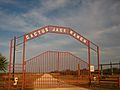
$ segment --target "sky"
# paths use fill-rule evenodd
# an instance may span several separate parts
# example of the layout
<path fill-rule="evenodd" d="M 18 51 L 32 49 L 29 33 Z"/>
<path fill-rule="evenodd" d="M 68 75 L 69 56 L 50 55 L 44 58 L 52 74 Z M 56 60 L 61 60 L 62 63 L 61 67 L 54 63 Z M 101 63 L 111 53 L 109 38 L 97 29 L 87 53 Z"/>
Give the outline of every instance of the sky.
<path fill-rule="evenodd" d="M 103 63 L 109 63 L 110 61 L 115 62 L 119 62 L 120 60 L 120 29 L 120 0 L 0 0 L 0 52 L 9 59 L 9 44 L 11 39 L 15 36 L 19 36 L 34 30 L 48 25 L 63 26 L 72 28 L 74 30 L 90 40 L 96 44 L 100 47 L 100 62 Z M 29 42 L 28 41 L 26 52 L 26 59 L 31 58 L 36 55 L 44 51 L 50 50 L 65 51 L 69 51 L 74 54 L 85 59 L 87 59 L 87 50 L 85 46 L 71 37 L 70 36 L 54 34 L 48 34 L 43 36 L 42 36 L 35 39 Z M 96 62 L 95 57 L 95 53 L 93 53 L 91 57 L 92 62 Z"/>

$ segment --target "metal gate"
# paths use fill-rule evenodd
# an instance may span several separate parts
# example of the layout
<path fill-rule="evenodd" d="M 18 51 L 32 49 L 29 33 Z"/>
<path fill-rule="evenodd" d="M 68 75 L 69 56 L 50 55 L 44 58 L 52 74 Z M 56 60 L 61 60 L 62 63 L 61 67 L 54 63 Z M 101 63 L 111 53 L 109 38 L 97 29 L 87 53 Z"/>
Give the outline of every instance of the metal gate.
<path fill-rule="evenodd" d="M 91 60 L 91 51 L 94 51 L 97 55 L 97 67 L 96 71 L 97 69 L 98 82 L 100 77 L 99 62 L 99 47 L 88 39 L 87 39 L 72 29 L 67 27 L 55 26 L 46 26 L 28 33 L 23 35 L 19 37 L 13 37 L 15 38 L 11 40 L 10 45 L 10 54 L 9 73 L 8 86 L 8 90 L 11 90 L 20 88 L 23 90 L 26 88 L 31 87 L 31 88 L 38 87 L 42 88 L 47 87 L 55 87 L 59 86 L 60 87 L 72 85 L 78 85 L 85 82 L 85 83 L 88 81 L 83 80 L 82 82 L 81 78 L 87 77 L 90 83 L 91 81 L 91 75 L 90 70 Z M 40 54 L 40 57 L 38 61 L 38 57 L 35 57 L 30 60 L 26 61 L 26 43 L 31 40 L 48 33 L 51 33 L 64 34 L 68 35 L 74 38 L 81 43 L 87 47 L 88 51 L 88 55 L 86 56 L 88 60 L 88 62 L 87 63 L 75 56 L 68 52 L 62 52 L 48 51 L 42 54 Z M 21 50 L 21 55 L 18 55 L 16 52 L 19 46 Z M 19 63 L 16 63 L 17 57 L 20 57 Z M 54 86 L 51 86 L 52 83 L 55 83 Z M 44 83 L 37 83 L 39 82 L 43 81 L 42 82 Z M 83 72 L 84 74 L 81 73 Z M 48 77 L 49 79 L 46 78 Z"/>
<path fill-rule="evenodd" d="M 73 85 L 85 85 L 89 83 L 89 78 L 88 63 L 84 61 L 78 57 L 68 52 L 63 52 L 51 51 L 47 51 L 26 61 L 25 80 L 25 87 L 30 88 L 39 88 L 62 87 L 69 87 Z"/>

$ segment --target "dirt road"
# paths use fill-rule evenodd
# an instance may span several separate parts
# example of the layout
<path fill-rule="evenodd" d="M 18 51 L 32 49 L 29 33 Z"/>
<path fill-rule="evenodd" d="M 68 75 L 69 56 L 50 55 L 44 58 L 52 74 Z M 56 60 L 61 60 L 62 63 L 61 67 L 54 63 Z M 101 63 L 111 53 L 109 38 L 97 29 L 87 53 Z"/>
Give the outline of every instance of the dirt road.
<path fill-rule="evenodd" d="M 59 80 L 55 78 L 51 75 L 49 74 L 44 74 L 44 75 L 40 77 L 42 78 L 38 78 L 34 83 L 34 87 L 39 87 L 40 84 L 42 88 L 40 89 L 37 89 L 37 88 L 33 90 L 89 90 L 91 89 L 82 88 L 74 86 L 69 85 L 67 84 L 63 81 Z M 50 87 L 56 87 L 54 88 L 47 88 L 46 87 L 50 85 Z M 64 87 L 68 87 L 69 88 L 64 88 Z M 41 89 L 44 88 L 45 88 L 47 89 Z M 58 87 L 59 84 L 59 89 Z"/>
<path fill-rule="evenodd" d="M 33 89 L 36 90 L 91 90 L 89 89 L 77 87 L 73 87 L 71 88 L 55 88 L 43 89 Z"/>
<path fill-rule="evenodd" d="M 33 90 L 118 90 L 120 89 L 116 89 L 112 88 L 114 89 L 110 89 L 108 88 L 109 89 L 105 88 L 99 88 L 95 87 L 97 88 L 94 87 L 89 89 L 87 88 L 79 87 L 71 85 L 70 85 L 66 83 L 62 80 L 60 80 L 56 78 L 55 78 L 50 74 L 45 74 L 39 78 L 35 80 L 34 85 L 34 87 L 42 87 L 40 89 L 36 88 Z"/>

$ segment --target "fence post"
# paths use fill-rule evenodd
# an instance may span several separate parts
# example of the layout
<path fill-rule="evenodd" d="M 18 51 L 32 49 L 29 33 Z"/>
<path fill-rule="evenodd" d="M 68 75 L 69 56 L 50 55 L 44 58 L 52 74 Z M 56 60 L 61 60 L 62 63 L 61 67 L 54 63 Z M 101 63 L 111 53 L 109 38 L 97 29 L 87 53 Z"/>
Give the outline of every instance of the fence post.
<path fill-rule="evenodd" d="M 78 64 L 78 78 L 80 75 L 80 64 Z"/>
<path fill-rule="evenodd" d="M 101 63 L 101 76 L 103 76 L 103 65 Z"/>
<path fill-rule="evenodd" d="M 118 78 L 118 86 L 120 89 L 120 75 Z"/>
<path fill-rule="evenodd" d="M 113 66 L 111 61 L 110 63 L 111 75 L 113 75 Z"/>

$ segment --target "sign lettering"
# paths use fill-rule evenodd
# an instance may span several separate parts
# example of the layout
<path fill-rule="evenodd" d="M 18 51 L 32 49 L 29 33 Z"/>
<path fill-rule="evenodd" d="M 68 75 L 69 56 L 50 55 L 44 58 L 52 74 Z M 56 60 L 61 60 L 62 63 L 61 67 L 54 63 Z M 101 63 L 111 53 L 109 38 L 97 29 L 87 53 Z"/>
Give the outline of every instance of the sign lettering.
<path fill-rule="evenodd" d="M 48 29 L 48 27 L 37 30 L 34 31 L 27 34 L 26 35 L 26 41 L 32 39 L 36 37 L 44 34 L 48 32 L 53 33 L 57 33 L 68 34 L 72 36 L 81 42 L 87 45 L 88 42 L 86 38 L 85 40 L 85 38 L 74 31 L 70 29 L 59 27 L 51 27 L 53 26 L 49 27 Z"/>
<path fill-rule="evenodd" d="M 46 29 L 43 29 L 36 31 L 30 33 L 26 35 L 26 40 L 27 40 L 37 37 L 35 36 L 40 36 L 40 35 L 48 32 L 48 28 L 44 28 Z"/>

